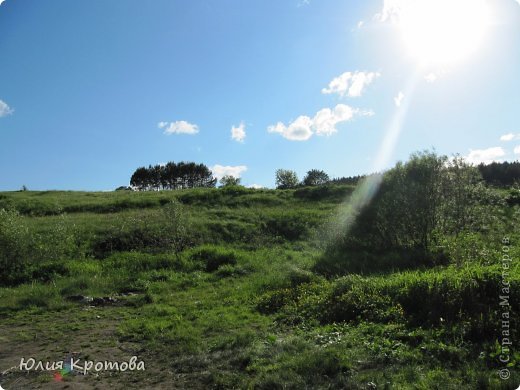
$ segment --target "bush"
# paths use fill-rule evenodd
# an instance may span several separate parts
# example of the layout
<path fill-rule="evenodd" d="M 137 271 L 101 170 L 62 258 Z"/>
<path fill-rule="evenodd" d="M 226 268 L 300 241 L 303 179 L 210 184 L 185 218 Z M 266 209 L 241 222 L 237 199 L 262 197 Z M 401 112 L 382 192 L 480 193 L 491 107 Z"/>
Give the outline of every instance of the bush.
<path fill-rule="evenodd" d="M 496 213 L 490 211 L 489 207 L 495 207 L 501 202 L 482 186 L 478 170 L 468 165 L 460 158 L 449 159 L 431 152 L 414 153 L 408 162 L 398 164 L 381 176 L 371 176 L 371 182 L 363 182 L 363 187 L 352 196 L 351 203 L 344 205 L 345 214 L 332 231 L 338 232 L 330 242 L 325 258 L 321 263 L 321 272 L 335 274 L 338 270 L 338 262 L 345 265 L 345 271 L 365 273 L 367 269 L 381 271 L 445 264 L 448 259 L 445 253 L 439 251 L 439 247 L 444 237 L 483 229 L 483 225 L 494 223 L 486 214 L 491 214 L 496 218 Z M 377 190 L 372 197 L 362 193 Z M 324 266 L 331 266 L 332 270 L 327 270 Z"/>
<path fill-rule="evenodd" d="M 204 246 L 193 249 L 189 255 L 189 258 L 196 262 L 201 262 L 204 264 L 206 272 L 212 272 L 218 270 L 220 266 L 225 265 L 234 265 L 238 263 L 239 255 L 233 250 L 228 250 L 218 246 Z"/>
<path fill-rule="evenodd" d="M 105 258 L 114 252 L 135 251 L 148 250 L 153 252 L 166 251 L 172 251 L 178 256 L 186 248 L 192 245 L 191 234 L 191 226 L 190 221 L 181 204 L 176 201 L 171 201 L 154 213 L 149 213 L 143 216 L 134 218 L 127 220 L 121 220 L 116 224 L 103 232 L 97 236 L 92 244 L 92 255 L 97 258 Z"/>
<path fill-rule="evenodd" d="M 0 209 L 0 285 L 11 285 L 19 283 L 28 278 L 28 270 L 30 250 L 30 237 L 28 229 L 23 218 L 19 215 L 17 211 Z"/>
<path fill-rule="evenodd" d="M 50 261 L 52 262 L 46 262 L 39 264 L 33 266 L 32 274 L 31 279 L 33 281 L 49 282 L 60 276 L 66 276 L 70 273 L 68 269 L 63 262 Z"/>
<path fill-rule="evenodd" d="M 363 277 L 359 275 L 351 275 L 338 279 L 333 282 L 325 281 L 302 284 L 292 288 L 282 288 L 264 293 L 257 301 L 257 309 L 265 314 L 279 312 L 279 319 L 284 322 L 318 321 L 323 324 L 342 322 L 356 323 L 361 321 L 380 322 L 400 322 L 412 327 L 446 327 L 467 340 L 490 340 L 500 334 L 501 316 L 497 300 L 503 286 L 500 266 L 475 266 L 464 269 L 450 267 L 443 269 L 398 273 L 382 277 Z M 509 298 L 511 323 L 516 323 L 520 306 L 520 276 L 512 271 L 509 276 L 510 289 Z M 517 337 L 517 329 L 511 329 L 511 338 Z"/>
<path fill-rule="evenodd" d="M 518 185 L 513 188 L 509 190 L 509 192 L 508 196 L 506 200 L 509 205 L 512 206 L 516 205 L 520 205 L 520 189 L 518 186 Z"/>
<path fill-rule="evenodd" d="M 42 261 L 46 261 L 61 260 L 69 258 L 77 258 L 82 256 L 77 237 L 76 227 L 68 221 L 65 216 L 61 215 L 56 220 L 45 233 L 34 235 L 35 247 L 35 255 Z"/>
<path fill-rule="evenodd" d="M 276 312 L 280 310 L 285 306 L 295 301 L 297 295 L 296 290 L 288 288 L 284 288 L 265 292 L 257 299 L 256 306 L 257 310 L 264 314 L 271 314 Z"/>
<path fill-rule="evenodd" d="M 62 309 L 68 305 L 63 299 L 59 293 L 59 289 L 52 284 L 24 284 L 14 289 L 12 289 L 8 295 L 4 295 L 3 299 L 0 305 L 0 310 L 26 310 L 29 308 L 39 308 L 41 313 Z"/>
<path fill-rule="evenodd" d="M 161 240 L 164 246 L 173 251 L 177 256 L 186 248 L 192 244 L 190 237 L 190 221 L 188 218 L 188 214 L 185 212 L 183 207 L 178 201 L 172 200 L 161 208 L 159 221 L 162 234 Z"/>
<path fill-rule="evenodd" d="M 391 320 L 399 320 L 402 314 L 402 308 L 392 300 L 392 297 L 382 294 L 372 283 L 363 283 L 363 279 L 356 276 L 350 276 L 341 279 L 336 283 L 332 291 L 318 307 L 317 310 L 319 320 L 324 323 L 369 321 L 376 322 L 387 322 Z"/>
<path fill-rule="evenodd" d="M 249 273 L 249 270 L 245 268 L 239 266 L 228 264 L 222 264 L 216 271 L 216 275 L 222 278 L 227 277 L 243 276 Z"/>
<path fill-rule="evenodd" d="M 208 233 L 201 237 L 201 240 L 207 242 L 218 242 L 222 241 L 227 242 L 252 242 L 258 234 L 258 231 L 256 226 L 250 223 L 235 221 L 217 220 L 207 222 L 203 228 Z"/>
<path fill-rule="evenodd" d="M 426 268 L 449 263 L 449 258 L 442 252 L 427 252 L 423 250 L 411 248 L 391 249 L 384 251 L 381 250 L 357 249 L 344 248 L 340 246 L 330 246 L 326 251 L 318 260 L 313 267 L 313 271 L 319 274 L 329 277 L 345 275 L 350 273 L 369 274 L 375 274 L 388 273 L 402 270 L 406 270 Z"/>
<path fill-rule="evenodd" d="M 265 232 L 274 236 L 278 236 L 288 240 L 297 240 L 302 238 L 307 235 L 311 224 L 307 216 L 296 212 L 288 212 L 273 215 L 265 218 L 265 222 L 263 222 L 263 229 Z"/>
<path fill-rule="evenodd" d="M 142 226 L 127 230 L 123 228 L 114 227 L 107 231 L 101 232 L 94 240 L 92 247 L 92 255 L 97 258 L 103 259 L 115 252 L 120 252 L 138 250 L 151 247 L 156 248 L 156 237 L 152 231 Z"/>

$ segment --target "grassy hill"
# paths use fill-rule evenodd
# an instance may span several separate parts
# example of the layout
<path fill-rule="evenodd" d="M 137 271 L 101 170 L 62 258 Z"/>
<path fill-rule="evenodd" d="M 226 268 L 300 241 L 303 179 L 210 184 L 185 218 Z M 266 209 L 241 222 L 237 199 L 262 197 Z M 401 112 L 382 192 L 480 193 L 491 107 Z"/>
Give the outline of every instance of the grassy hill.
<path fill-rule="evenodd" d="M 237 187 L 151 192 L 0 192 L 0 260 L 2 264 L 2 286 L 0 290 L 0 370 L 0 382 L 6 388 L 158 388 L 224 388 L 295 389 L 311 388 L 392 389 L 513 389 L 519 384 L 518 363 L 520 355 L 516 350 L 520 293 L 518 205 L 507 203 L 508 189 L 486 188 L 486 195 L 475 202 L 475 211 L 486 217 L 473 228 L 435 238 L 436 246 L 425 251 L 407 246 L 377 248 L 372 227 L 377 225 L 386 200 L 373 200 L 377 213 L 358 216 L 368 225 L 354 228 L 351 234 L 365 234 L 366 241 L 330 241 L 337 220 L 355 187 L 342 184 L 285 190 L 259 190 Z M 128 361 L 133 355 L 145 362 L 146 371 L 93 371 L 86 375 L 65 372 L 57 381 L 55 370 L 22 372 L 17 367 L 22 357 L 45 361 L 60 361 L 71 355 L 92 361 Z M 508 335 L 513 344 L 510 351 L 503 351 L 503 311 L 510 313 Z M 498 371 L 507 369 L 512 376 L 507 380 L 500 379 Z M 501 295 L 507 296 L 509 307 L 500 306 Z M 506 253 L 513 259 L 505 270 L 504 257 Z M 499 361 L 507 352 L 508 363 Z M 502 291 L 506 280 L 510 290 Z"/>

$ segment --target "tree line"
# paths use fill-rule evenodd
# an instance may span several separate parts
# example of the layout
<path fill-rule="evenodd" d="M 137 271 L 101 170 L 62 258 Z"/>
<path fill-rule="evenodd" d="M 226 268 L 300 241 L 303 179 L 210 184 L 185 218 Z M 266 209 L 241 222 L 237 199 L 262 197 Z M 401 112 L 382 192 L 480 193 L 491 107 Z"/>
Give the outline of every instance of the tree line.
<path fill-rule="evenodd" d="M 135 170 L 130 179 L 130 185 L 140 191 L 149 190 L 167 190 L 191 188 L 204 187 L 216 187 L 217 179 L 213 177 L 212 171 L 205 165 L 192 162 L 169 162 L 163 165 L 150 165 L 147 167 L 140 167 Z"/>
<path fill-rule="evenodd" d="M 130 185 L 139 191 L 148 190 L 180 189 L 202 187 L 215 187 L 217 182 L 209 168 L 205 165 L 192 162 L 183 162 L 177 163 L 169 162 L 164 165 L 152 165 L 137 168 L 131 177 Z M 315 169 L 309 170 L 301 181 L 294 170 L 278 169 L 276 173 L 276 188 L 281 189 L 295 188 L 301 186 L 314 186 L 328 184 L 357 184 L 366 175 L 330 179 L 329 175 L 322 170 Z M 520 183 L 520 162 L 495 162 L 486 165 L 480 164 L 477 169 L 486 183 L 495 186 L 509 186 L 516 183 Z M 221 179 L 221 186 L 240 185 L 240 179 L 230 176 L 226 176 Z M 128 189 L 126 186 L 118 189 Z"/>
<path fill-rule="evenodd" d="M 284 189 L 295 188 L 301 186 L 317 186 L 327 184 L 357 184 L 366 175 L 359 176 L 345 177 L 330 179 L 329 175 L 322 170 L 314 169 L 309 170 L 300 182 L 295 171 L 283 169 L 278 169 L 275 174 L 276 175 L 275 180 L 277 189 Z"/>
<path fill-rule="evenodd" d="M 327 184 L 347 184 L 356 185 L 359 181 L 368 175 L 362 175 L 330 179 L 327 173 L 321 170 L 315 169 L 309 170 L 301 181 L 294 170 L 278 169 L 276 172 L 276 188 L 283 189 L 295 188 L 301 186 L 313 186 Z M 486 184 L 494 186 L 505 187 L 515 184 L 520 184 L 520 161 L 506 162 L 495 162 L 488 164 L 481 163 L 477 167 L 479 172 Z"/>
<path fill-rule="evenodd" d="M 516 183 L 520 183 L 520 161 L 510 162 L 505 162 L 494 162 L 486 165 L 482 164 L 478 165 L 478 168 L 483 178 L 487 184 L 498 186 L 509 186 Z"/>

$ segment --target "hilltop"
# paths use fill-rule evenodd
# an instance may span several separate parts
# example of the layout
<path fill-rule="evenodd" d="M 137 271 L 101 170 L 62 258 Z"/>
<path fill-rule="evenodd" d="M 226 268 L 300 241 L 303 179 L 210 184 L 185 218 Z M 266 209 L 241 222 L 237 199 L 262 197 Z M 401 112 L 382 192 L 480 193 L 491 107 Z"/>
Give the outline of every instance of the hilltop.
<path fill-rule="evenodd" d="M 485 184 L 474 169 L 464 165 L 447 167 L 437 155 L 420 154 L 382 175 L 379 190 L 369 204 L 356 212 L 347 228 L 343 218 L 357 194 L 355 185 L 331 184 L 283 190 L 253 189 L 236 186 L 165 191 L 123 191 L 105 192 L 29 191 L 0 193 L 0 255 L 2 278 L 0 309 L 2 344 L 0 366 L 3 371 L 20 363 L 20 353 L 44 361 L 58 361 L 73 353 L 81 359 L 127 361 L 134 355 L 146 363 L 146 371 L 118 372 L 102 371 L 84 376 L 74 372 L 63 374 L 63 384 L 103 388 L 350 388 L 354 389 L 377 388 L 508 388 L 517 381 L 518 352 L 505 350 L 501 297 L 507 295 L 510 340 L 518 340 L 517 326 L 520 289 L 517 188 L 511 186 L 495 187 Z M 15 367 L 0 377 L 3 386 L 59 388 L 53 372 L 20 373 Z M 496 373 L 506 355 L 512 379 L 503 382 Z M 512 258 L 504 275 L 504 253 Z M 508 294 L 501 290 L 505 279 L 509 284 Z"/>

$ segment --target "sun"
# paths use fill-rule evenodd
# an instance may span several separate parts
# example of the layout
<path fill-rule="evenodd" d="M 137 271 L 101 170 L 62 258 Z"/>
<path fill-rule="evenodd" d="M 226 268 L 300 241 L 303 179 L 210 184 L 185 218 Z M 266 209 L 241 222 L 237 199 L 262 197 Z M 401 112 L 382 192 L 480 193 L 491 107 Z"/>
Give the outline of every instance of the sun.
<path fill-rule="evenodd" d="M 489 22 L 489 10 L 484 0 L 410 0 L 401 2 L 398 17 L 398 23 L 406 45 L 412 56 L 423 64 L 434 65 L 442 65 L 460 60 L 476 51 L 486 32 Z"/>

